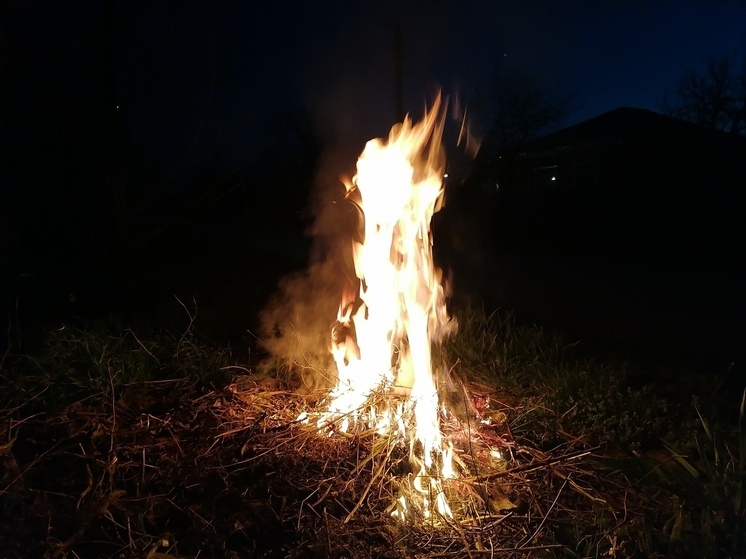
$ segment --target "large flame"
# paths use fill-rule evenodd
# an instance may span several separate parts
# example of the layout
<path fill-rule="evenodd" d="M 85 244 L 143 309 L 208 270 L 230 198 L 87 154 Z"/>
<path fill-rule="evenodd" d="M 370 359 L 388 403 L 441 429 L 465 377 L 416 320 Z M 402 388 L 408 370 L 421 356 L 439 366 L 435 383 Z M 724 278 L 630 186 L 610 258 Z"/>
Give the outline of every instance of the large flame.
<path fill-rule="evenodd" d="M 392 128 L 387 141 L 375 139 L 368 142 L 357 163 L 357 174 L 346 185 L 348 198 L 357 203 L 365 219 L 362 241 L 352 240 L 352 252 L 360 291 L 343 295 L 335 327 L 332 331 L 332 351 L 337 367 L 337 382 L 329 397 L 328 409 L 318 424 L 348 430 L 350 423 L 364 418 L 368 425 L 372 416 L 379 431 L 395 430 L 409 440 L 411 458 L 416 470 L 413 486 L 422 496 L 420 507 L 428 517 L 433 500 L 440 514 L 451 515 L 440 485 L 440 479 L 452 476 L 451 458 L 452 448 L 444 443 L 440 427 L 440 414 L 445 412 L 440 404 L 431 352 L 454 327 L 447 313 L 440 270 L 434 265 L 430 221 L 442 204 L 445 157 L 441 142 L 444 120 L 441 100 L 439 95 L 421 122 L 414 124 L 409 117 Z M 371 394 L 380 391 L 402 394 L 409 398 L 398 409 L 370 410 Z M 400 506 L 393 514 L 405 515 L 407 499 L 401 499 Z"/>

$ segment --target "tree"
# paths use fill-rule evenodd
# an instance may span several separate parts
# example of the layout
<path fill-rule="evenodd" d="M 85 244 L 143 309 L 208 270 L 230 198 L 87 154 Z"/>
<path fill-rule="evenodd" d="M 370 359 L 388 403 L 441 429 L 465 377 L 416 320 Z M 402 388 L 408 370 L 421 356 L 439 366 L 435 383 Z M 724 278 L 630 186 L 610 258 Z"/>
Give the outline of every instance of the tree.
<path fill-rule="evenodd" d="M 727 56 L 717 58 L 711 59 L 703 73 L 697 73 L 692 70 L 687 71 L 680 77 L 673 90 L 666 91 L 660 102 L 662 113 L 733 134 L 746 134 L 746 56 L 740 60 Z"/>
<path fill-rule="evenodd" d="M 559 128 L 571 110 L 571 101 L 554 88 L 541 82 L 534 76 L 515 69 L 501 77 L 485 101 L 488 126 L 480 151 L 480 159 L 490 158 L 500 151 L 516 147 Z"/>

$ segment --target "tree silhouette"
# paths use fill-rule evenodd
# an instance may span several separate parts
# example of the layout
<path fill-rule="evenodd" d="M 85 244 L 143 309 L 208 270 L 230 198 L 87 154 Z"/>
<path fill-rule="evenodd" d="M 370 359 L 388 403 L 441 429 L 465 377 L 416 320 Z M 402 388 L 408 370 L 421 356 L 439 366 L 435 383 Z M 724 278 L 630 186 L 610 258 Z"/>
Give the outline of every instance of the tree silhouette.
<path fill-rule="evenodd" d="M 689 70 L 681 76 L 673 89 L 665 92 L 660 101 L 661 110 L 668 115 L 734 134 L 746 134 L 746 56 L 739 60 L 733 57 L 722 56 L 710 60 L 705 71 L 700 73 Z"/>
<path fill-rule="evenodd" d="M 516 147 L 560 127 L 572 108 L 570 99 L 562 95 L 557 89 L 543 83 L 533 75 L 515 70 L 506 74 L 496 81 L 496 85 L 488 92 L 485 101 L 488 127 L 480 151 L 480 159 L 489 159 L 500 151 Z"/>

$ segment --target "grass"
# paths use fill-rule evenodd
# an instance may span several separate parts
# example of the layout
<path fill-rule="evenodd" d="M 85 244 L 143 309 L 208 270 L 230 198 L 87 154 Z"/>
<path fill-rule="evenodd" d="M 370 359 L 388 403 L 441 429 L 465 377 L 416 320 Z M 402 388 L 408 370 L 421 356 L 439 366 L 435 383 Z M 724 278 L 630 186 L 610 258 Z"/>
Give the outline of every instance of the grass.
<path fill-rule="evenodd" d="M 718 433 L 697 408 L 702 430 L 695 435 L 696 453 L 686 454 L 678 450 L 676 444 L 670 444 L 669 449 L 676 468 L 671 472 L 657 471 L 657 485 L 665 488 L 676 497 L 680 509 L 671 522 L 670 534 L 672 543 L 683 548 L 697 549 L 703 557 L 710 551 L 719 551 L 730 557 L 738 557 L 746 548 L 746 391 L 744 391 L 738 415 L 737 429 L 730 431 L 724 429 Z"/>
<path fill-rule="evenodd" d="M 174 379 L 185 379 L 195 383 L 223 385 L 230 379 L 235 360 L 229 348 L 211 346 L 203 343 L 194 327 L 194 318 L 189 314 L 189 322 L 183 333 L 166 328 L 158 330 L 143 328 L 139 332 L 124 326 L 114 319 L 91 322 L 83 326 L 62 324 L 49 330 L 37 350 L 32 353 L 7 354 L 0 368 L 1 404 L 5 410 L 22 404 L 27 410 L 40 410 L 54 412 L 82 399 L 98 395 L 110 397 L 113 390 L 134 397 L 149 383 Z"/>
<path fill-rule="evenodd" d="M 605 450 L 594 463 L 599 473 L 625 485 L 629 490 L 643 494 L 645 511 L 635 523 L 635 530 L 619 530 L 619 536 L 627 539 L 627 551 L 643 556 L 746 557 L 746 421 L 744 414 L 746 391 L 739 410 L 722 410 L 720 401 L 707 401 L 718 381 L 715 375 L 700 385 L 700 395 L 687 402 L 660 394 L 656 377 L 641 385 L 636 367 L 644 366 L 628 362 L 605 364 L 581 355 L 576 344 L 536 326 L 519 325 L 511 314 L 471 308 L 458 313 L 459 335 L 445 345 L 448 355 L 461 361 L 467 375 L 512 394 L 519 403 L 511 423 L 514 432 L 540 446 L 551 446 L 581 439 L 591 445 L 601 445 Z"/>
<path fill-rule="evenodd" d="M 587 463 L 590 473 L 564 482 L 573 485 L 577 495 L 607 495 L 599 501 L 591 499 L 593 523 L 567 511 L 564 522 L 542 525 L 543 532 L 560 546 L 544 553 L 565 557 L 746 557 L 746 417 L 746 393 L 739 409 L 723 411 L 703 396 L 693 403 L 662 394 L 653 380 L 642 384 L 636 363 L 604 363 L 592 357 L 575 342 L 535 326 L 521 324 L 509 313 L 470 308 L 456 313 L 460 332 L 443 347 L 443 359 L 456 367 L 468 382 L 488 387 L 508 403 L 508 421 L 513 435 L 525 445 L 548 452 L 558 448 L 594 450 Z M 61 417 L 83 402 L 109 402 L 111 410 L 143 405 L 168 380 L 221 390 L 235 372 L 250 373 L 249 368 L 238 363 L 230 350 L 202 343 L 193 315 L 187 311 L 187 324 L 175 329 L 131 329 L 112 321 L 53 328 L 34 354 L 7 355 L 0 362 L 0 419 L 17 426 L 36 414 Z M 8 440 L 0 440 L 0 459 L 11 460 L 17 431 L 7 428 Z M 563 508 L 562 488 L 551 507 Z M 274 371 L 284 383 L 290 376 L 284 371 Z M 1 491 L 0 500 L 9 501 L 10 493 Z M 705 395 L 709 393 L 709 384 L 702 389 Z"/>
<path fill-rule="evenodd" d="M 516 421 L 514 432 L 522 433 L 535 442 L 556 444 L 569 434 L 586 439 L 589 444 L 610 444 L 633 450 L 660 445 L 660 439 L 686 439 L 694 425 L 694 417 L 680 404 L 659 396 L 653 384 L 639 386 L 630 380 L 629 369 L 635 367 L 627 363 L 605 364 L 590 358 L 576 356 L 579 343 L 569 341 L 559 334 L 548 332 L 537 326 L 518 324 L 511 313 L 492 312 L 471 308 L 458 313 L 459 334 L 447 343 L 445 349 L 450 358 L 460 360 L 469 377 L 491 386 L 495 386 L 533 404 Z"/>

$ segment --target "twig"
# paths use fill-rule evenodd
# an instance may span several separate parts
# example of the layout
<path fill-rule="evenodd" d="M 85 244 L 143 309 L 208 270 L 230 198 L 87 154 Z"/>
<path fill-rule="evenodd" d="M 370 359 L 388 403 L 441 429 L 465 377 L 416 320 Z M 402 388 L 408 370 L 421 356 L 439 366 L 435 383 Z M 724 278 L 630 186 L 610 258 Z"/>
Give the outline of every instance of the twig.
<path fill-rule="evenodd" d="M 107 369 L 109 376 L 110 385 L 111 393 L 112 417 L 112 425 L 110 435 L 110 447 L 109 452 L 112 453 L 114 448 L 114 437 L 116 429 L 116 423 L 117 419 L 116 410 L 116 406 L 115 391 L 112 373 L 111 374 L 111 370 L 110 361 L 107 364 Z"/>
<path fill-rule="evenodd" d="M 237 369 L 245 372 L 248 374 L 252 374 L 251 370 L 245 367 L 236 365 L 228 365 L 230 366 L 225 366 L 220 368 L 221 371 Z"/>
<path fill-rule="evenodd" d="M 137 336 L 132 329 L 127 329 L 126 331 L 130 333 L 133 336 L 140 347 L 158 363 L 159 367 L 161 365 L 160 361 L 158 359 L 140 340 Z"/>
<path fill-rule="evenodd" d="M 303 507 L 306 502 L 315 494 L 318 492 L 319 488 L 316 488 L 315 490 L 302 500 L 300 506 L 299 505 L 298 518 L 296 530 L 300 530 L 302 514 Z"/>
<path fill-rule="evenodd" d="M 600 497 L 595 497 L 589 493 L 584 489 L 578 485 L 575 481 L 570 481 L 570 486 L 576 491 L 580 494 L 592 501 L 603 504 L 606 504 L 606 500 Z M 563 479 L 569 479 L 569 475 L 565 476 L 562 472 L 557 469 L 554 469 L 553 473 Z"/>
<path fill-rule="evenodd" d="M 79 497 L 76 506 L 76 510 L 79 510 L 82 501 L 90 492 L 93 488 L 93 475 L 90 468 L 88 464 L 86 464 L 85 467 L 87 475 L 88 484 Z M 85 452 L 84 448 L 82 444 L 80 444 L 81 451 L 85 457 Z"/>
<path fill-rule="evenodd" d="M 565 547 L 564 545 L 560 544 L 546 544 L 548 545 L 519 547 L 506 547 L 486 549 L 482 550 L 474 549 L 470 550 L 471 554 L 480 555 L 489 555 L 491 556 L 497 553 L 513 553 L 517 552 L 522 553 L 527 553 L 552 549 L 557 549 Z M 452 557 L 461 553 L 461 551 L 451 552 L 428 554 L 426 557 L 434 559 Z"/>
<path fill-rule="evenodd" d="M 328 521 L 328 515 L 326 507 L 323 510 L 323 514 L 325 531 L 326 539 L 327 555 L 331 557 L 331 548 L 332 550 Z"/>
<path fill-rule="evenodd" d="M 506 512 L 508 513 L 502 515 L 494 514 L 488 514 L 476 516 L 469 518 L 465 519 L 460 523 L 465 524 L 477 524 L 485 520 L 496 519 L 495 522 L 490 524 L 490 527 L 495 527 L 502 523 L 515 514 L 511 511 Z"/>
<path fill-rule="evenodd" d="M 179 297 L 174 294 L 174 296 L 179 303 L 184 309 L 188 316 L 190 320 L 186 330 L 182 335 L 179 342 L 182 342 L 186 337 L 189 332 L 190 332 L 196 317 L 196 311 L 197 306 L 196 304 L 196 300 L 192 299 L 195 305 L 195 313 L 193 316 L 189 310 L 186 306 L 179 298 Z"/>
<path fill-rule="evenodd" d="M 550 465 L 565 461 L 571 461 L 576 460 L 591 454 L 600 447 L 594 447 L 594 448 L 552 458 L 537 462 L 527 464 L 503 471 L 495 472 L 481 476 L 477 476 L 464 481 L 478 482 L 487 481 L 512 475 L 518 473 L 525 473 L 544 468 Z"/>
<path fill-rule="evenodd" d="M 16 428 L 26 422 L 39 416 L 45 415 L 46 412 L 39 412 L 29 416 L 17 421 L 10 418 L 8 424 L 8 441 L 15 440 L 12 436 L 12 429 Z M 4 415 L 0 420 L 4 419 Z"/>
<path fill-rule="evenodd" d="M 19 410 L 40 396 L 50 388 L 48 383 L 42 390 L 24 402 L 18 405 L 13 408 L 6 410 L 2 410 L 2 415 L 0 416 L 0 420 L 10 416 L 15 412 Z M 14 423 L 15 426 L 20 425 L 21 423 L 39 415 L 44 412 L 41 412 L 28 417 Z"/>
<path fill-rule="evenodd" d="M 388 463 L 388 460 L 395 446 L 396 445 L 391 444 L 387 454 L 366 486 L 359 501 L 348 515 L 343 522 L 343 524 L 347 524 L 355 513 L 361 506 L 368 494 L 375 480 L 382 475 L 384 469 Z"/>
<path fill-rule="evenodd" d="M 525 543 L 528 544 L 533 540 L 543 527 L 549 515 L 553 509 L 557 502 L 564 488 L 570 480 L 571 474 L 569 474 L 560 488 L 556 496 L 543 518 L 539 525 L 531 536 L 527 539 Z M 524 547 L 523 545 L 519 545 L 520 549 Z"/>

